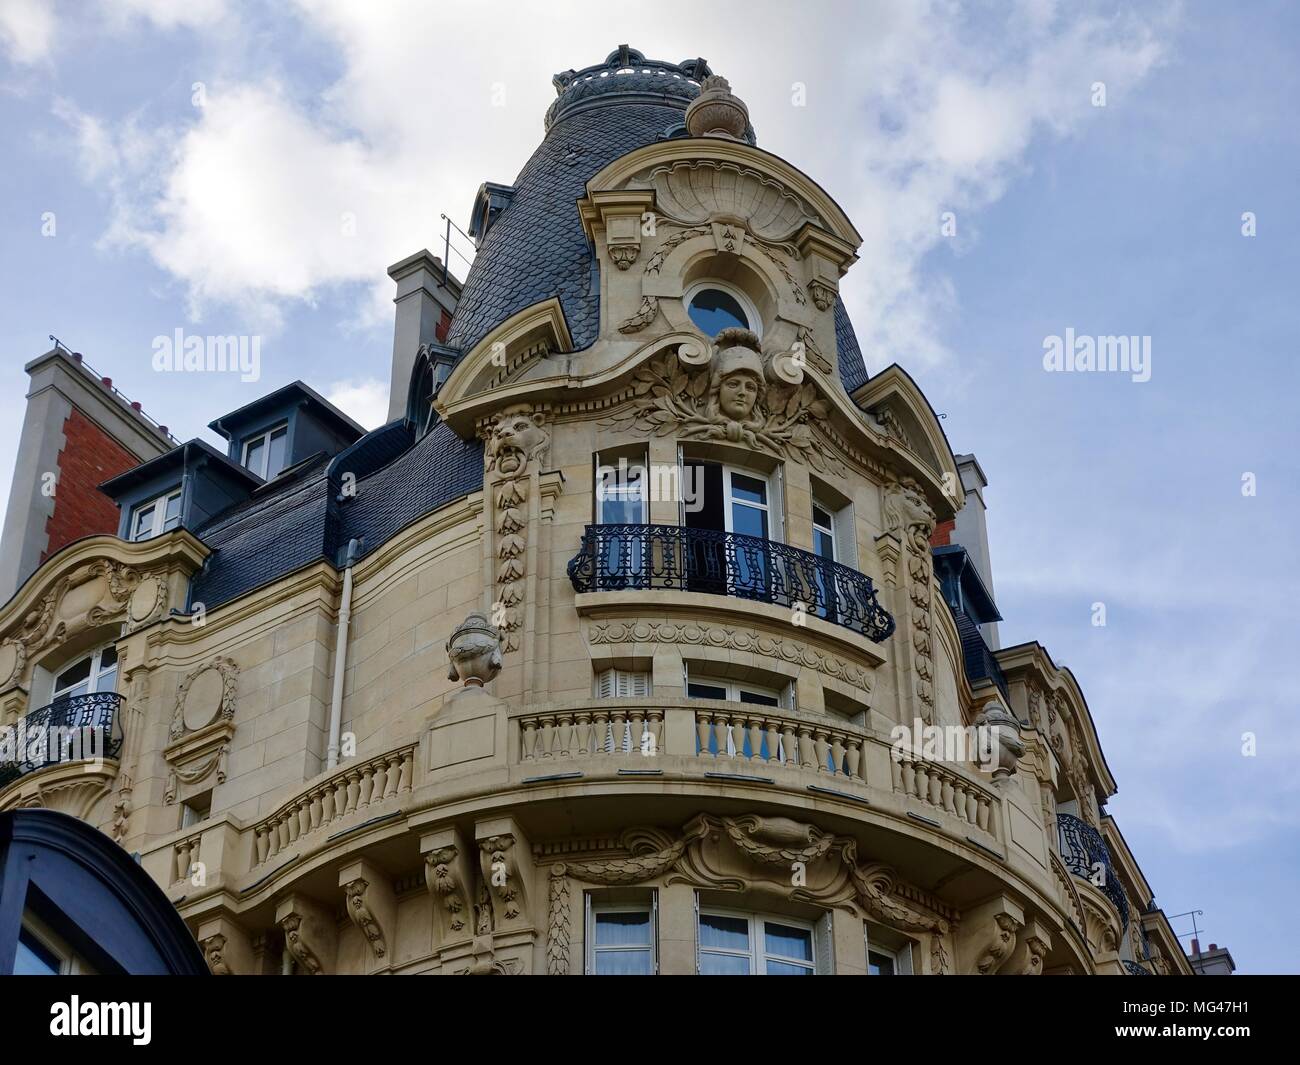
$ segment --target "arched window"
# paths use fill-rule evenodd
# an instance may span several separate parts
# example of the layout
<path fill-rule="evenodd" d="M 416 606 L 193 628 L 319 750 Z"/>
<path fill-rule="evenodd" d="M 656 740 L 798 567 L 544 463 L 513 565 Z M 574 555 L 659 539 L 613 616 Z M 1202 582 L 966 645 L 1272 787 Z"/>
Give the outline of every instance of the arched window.
<path fill-rule="evenodd" d="M 730 285 L 714 280 L 705 280 L 694 285 L 686 292 L 685 301 L 688 314 L 694 324 L 709 337 L 715 336 L 723 329 L 736 327 L 749 329 L 762 336 L 762 321 L 752 301 L 740 290 Z"/>
<path fill-rule="evenodd" d="M 417 438 L 422 437 L 432 427 L 435 417 L 432 403 L 436 390 L 435 365 L 426 354 L 421 353 L 416 360 L 409 392 L 407 419 L 413 427 Z"/>

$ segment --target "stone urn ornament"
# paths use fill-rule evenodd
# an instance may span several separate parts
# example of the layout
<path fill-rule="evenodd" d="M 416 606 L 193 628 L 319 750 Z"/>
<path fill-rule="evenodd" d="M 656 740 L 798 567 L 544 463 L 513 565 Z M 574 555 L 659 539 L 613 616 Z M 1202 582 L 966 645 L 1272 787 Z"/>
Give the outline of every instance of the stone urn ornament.
<path fill-rule="evenodd" d="M 472 613 L 450 634 L 446 647 L 450 665 L 448 679 L 461 682 L 464 688 L 481 688 L 498 674 L 502 666 L 499 634 L 484 614 Z"/>
<path fill-rule="evenodd" d="M 746 104 L 732 93 L 727 79 L 716 74 L 702 78 L 700 95 L 686 108 L 685 126 L 692 137 L 714 137 L 742 141 L 749 124 L 749 116 Z"/>
<path fill-rule="evenodd" d="M 1012 713 L 996 699 L 985 704 L 975 719 L 975 726 L 986 731 L 990 738 L 986 749 L 981 750 L 981 768 L 992 772 L 995 783 L 1005 781 L 1012 777 L 1027 748 L 1020 734 L 1020 723 Z"/>

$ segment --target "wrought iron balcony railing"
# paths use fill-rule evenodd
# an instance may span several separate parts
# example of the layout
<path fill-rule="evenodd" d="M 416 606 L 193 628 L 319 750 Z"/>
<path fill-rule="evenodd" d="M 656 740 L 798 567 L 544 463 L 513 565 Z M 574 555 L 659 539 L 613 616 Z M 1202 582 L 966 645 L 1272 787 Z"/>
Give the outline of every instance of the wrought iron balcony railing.
<path fill-rule="evenodd" d="M 15 729 L 13 760 L 0 762 L 0 788 L 22 776 L 51 765 L 97 758 L 115 758 L 119 755 L 122 743 L 118 713 L 123 696 L 113 692 L 101 692 L 62 698 L 25 716 Z"/>
<path fill-rule="evenodd" d="M 1109 850 L 1100 832 L 1078 817 L 1065 813 L 1058 813 L 1057 818 L 1062 860 L 1073 875 L 1092 884 L 1104 893 L 1114 904 L 1120 915 L 1123 927 L 1127 927 L 1129 919 L 1129 906 L 1127 898 L 1115 874 Z"/>
<path fill-rule="evenodd" d="M 1135 961 L 1127 960 L 1122 960 L 1122 965 L 1127 975 L 1152 975 L 1145 967 Z"/>
<path fill-rule="evenodd" d="M 894 633 L 895 620 L 879 603 L 871 579 L 846 566 L 792 546 L 758 537 L 682 526 L 609 524 L 586 526 L 580 552 L 569 562 L 568 573 L 575 590 L 582 592 L 639 589 L 668 589 L 724 595 L 796 608 L 861 634 L 878 644 Z"/>

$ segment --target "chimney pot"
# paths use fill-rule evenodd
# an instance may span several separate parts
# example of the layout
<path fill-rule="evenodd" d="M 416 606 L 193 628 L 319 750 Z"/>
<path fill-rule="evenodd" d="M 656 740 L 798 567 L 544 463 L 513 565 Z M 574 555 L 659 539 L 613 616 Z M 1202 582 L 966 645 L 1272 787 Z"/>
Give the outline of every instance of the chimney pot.
<path fill-rule="evenodd" d="M 101 378 L 101 383 L 107 388 L 111 389 L 113 385 L 112 384 L 112 379 L 108 377 Z"/>

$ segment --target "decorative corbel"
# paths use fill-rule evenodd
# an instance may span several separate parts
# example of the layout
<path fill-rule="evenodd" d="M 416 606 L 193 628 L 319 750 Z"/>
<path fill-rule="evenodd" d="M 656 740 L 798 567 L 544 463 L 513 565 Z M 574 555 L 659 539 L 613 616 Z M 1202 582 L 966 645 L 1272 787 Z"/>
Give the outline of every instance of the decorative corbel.
<path fill-rule="evenodd" d="M 346 865 L 339 873 L 339 885 L 345 892 L 347 913 L 355 925 L 360 929 L 377 961 L 387 964 L 388 945 L 384 929 L 392 933 L 396 926 L 396 903 L 390 879 L 383 871 L 369 862 L 362 860 Z"/>
<path fill-rule="evenodd" d="M 1036 919 L 1030 917 L 1019 931 L 1017 944 L 1007 960 L 998 971 L 1000 975 L 1041 975 L 1043 971 L 1043 960 L 1051 947 L 1051 935 L 1049 929 Z"/>
<path fill-rule="evenodd" d="M 988 975 L 996 973 L 1005 965 L 1015 945 L 1018 932 L 1025 924 L 1024 908 L 1007 896 L 999 895 L 962 916 L 963 941 L 959 946 L 960 953 L 967 959 L 962 971 Z"/>
<path fill-rule="evenodd" d="M 475 832 L 479 850 L 481 871 L 496 930 L 528 926 L 528 891 L 533 875 L 530 844 L 512 818 L 500 818 L 477 823 Z"/>
<path fill-rule="evenodd" d="M 332 915 L 321 905 L 303 895 L 295 894 L 283 900 L 276 908 L 276 922 L 284 932 L 286 948 L 305 974 L 312 975 L 326 973 L 336 958 L 337 930 Z"/>
<path fill-rule="evenodd" d="M 251 975 L 257 972 L 253 942 L 244 929 L 228 917 L 215 917 L 200 924 L 196 938 L 201 947 L 210 970 L 214 975 Z"/>
<path fill-rule="evenodd" d="M 422 836 L 420 846 L 424 861 L 426 885 L 435 902 L 435 924 L 437 935 L 437 946 L 442 947 L 452 943 L 472 938 L 474 931 L 474 872 L 470 861 L 471 849 L 454 826 Z"/>

